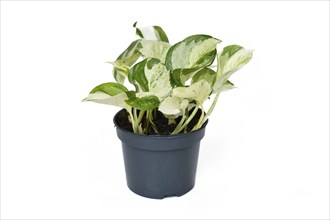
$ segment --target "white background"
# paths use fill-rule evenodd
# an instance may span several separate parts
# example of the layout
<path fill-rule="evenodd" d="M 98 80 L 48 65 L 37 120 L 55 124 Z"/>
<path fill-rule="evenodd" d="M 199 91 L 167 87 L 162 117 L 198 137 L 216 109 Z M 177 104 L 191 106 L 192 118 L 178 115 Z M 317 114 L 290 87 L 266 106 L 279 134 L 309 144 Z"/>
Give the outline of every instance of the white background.
<path fill-rule="evenodd" d="M 42 219 L 51 218 L 110 218 L 167 218 L 286 219 L 329 219 L 329 1 L 291 2 L 241 2 L 237 1 L 229 2 L 122 2 L 86 1 L 12 2 L 1 2 L 1 219 L 20 218 Z M 255 50 L 254 59 L 231 79 L 240 88 L 222 94 L 207 129 L 207 133 L 202 142 L 196 185 L 194 189 L 183 197 L 160 200 L 145 199 L 130 192 L 126 186 L 121 147 L 113 126 L 112 117 L 119 109 L 109 106 L 80 102 L 93 87 L 103 82 L 112 81 L 111 65 L 104 62 L 115 59 L 136 37 L 131 24 L 138 20 L 140 26 L 162 25 L 172 44 L 192 34 L 204 33 L 222 39 L 221 46 L 234 43 Z"/>

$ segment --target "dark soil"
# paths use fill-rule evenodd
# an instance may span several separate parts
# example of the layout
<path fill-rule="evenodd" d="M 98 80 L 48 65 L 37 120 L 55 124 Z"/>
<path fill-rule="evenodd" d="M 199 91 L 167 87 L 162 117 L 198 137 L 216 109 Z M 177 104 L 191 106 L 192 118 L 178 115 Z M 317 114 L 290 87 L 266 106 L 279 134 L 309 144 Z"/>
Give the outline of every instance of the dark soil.
<path fill-rule="evenodd" d="M 153 135 L 157 134 L 161 135 L 167 135 L 172 133 L 176 127 L 176 126 L 180 121 L 182 117 L 181 116 L 175 119 L 176 120 L 176 124 L 173 123 L 169 124 L 169 120 L 159 111 L 157 109 L 156 116 L 157 117 L 154 117 L 153 121 L 158 132 L 159 133 L 156 133 L 152 126 L 148 126 L 148 131 L 145 133 L 148 135 Z M 129 116 L 128 112 L 124 109 L 122 109 L 122 110 L 118 112 L 115 118 L 115 123 L 121 128 L 128 131 L 133 132 L 132 126 L 129 120 L 128 121 Z M 182 130 L 180 133 L 188 132 L 191 131 L 199 119 L 201 114 L 201 110 L 199 109 L 193 118 L 188 125 L 186 131 Z M 144 116 L 142 120 L 142 127 L 145 128 L 146 124 L 147 124 L 145 116 Z"/>

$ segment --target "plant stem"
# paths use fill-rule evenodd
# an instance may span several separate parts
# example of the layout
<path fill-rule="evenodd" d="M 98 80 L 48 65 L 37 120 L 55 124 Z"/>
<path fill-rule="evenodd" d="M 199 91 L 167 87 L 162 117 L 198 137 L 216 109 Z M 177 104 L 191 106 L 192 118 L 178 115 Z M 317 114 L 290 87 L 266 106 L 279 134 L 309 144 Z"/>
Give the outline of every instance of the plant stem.
<path fill-rule="evenodd" d="M 202 121 L 205 121 L 203 120 L 204 118 L 204 109 L 202 103 L 200 106 L 202 111 L 201 114 L 201 115 L 198 122 L 194 127 L 192 130 L 196 130 L 199 129 L 202 124 Z"/>
<path fill-rule="evenodd" d="M 135 127 L 135 121 L 132 113 L 130 109 L 129 111 L 127 110 L 131 119 L 132 129 L 133 127 L 133 132 L 136 133 L 138 132 L 136 128 Z"/>
<path fill-rule="evenodd" d="M 139 129 L 139 126 L 143 118 L 145 111 L 144 110 L 140 110 L 139 115 L 137 120 L 136 125 L 139 131 L 139 133 L 143 133 L 143 128 L 141 123 L 141 129 Z"/>
<path fill-rule="evenodd" d="M 135 121 L 136 121 L 138 117 L 137 116 L 137 109 L 135 108 L 133 108 L 133 112 Z"/>
<path fill-rule="evenodd" d="M 193 118 L 197 112 L 199 107 L 199 105 L 195 105 L 197 106 L 194 109 L 194 110 L 189 117 L 182 126 L 178 126 L 181 124 L 178 125 L 172 133 L 173 134 L 178 134 L 181 130 L 185 128 Z"/>
<path fill-rule="evenodd" d="M 141 122 L 145 112 L 146 111 L 142 110 L 139 112 L 139 116 L 137 122 L 137 124 L 138 126 Z"/>
<path fill-rule="evenodd" d="M 140 117 L 138 117 L 137 109 L 135 108 L 133 108 L 133 114 L 134 118 L 133 129 L 134 133 L 139 133 L 143 132 L 139 130 L 139 125 L 140 121 L 142 118 L 142 116 L 140 120 Z"/>
<path fill-rule="evenodd" d="M 173 133 L 176 132 L 177 129 L 181 127 L 184 122 L 186 118 L 186 115 L 183 114 L 181 120 L 180 121 L 173 132 L 170 134 L 175 134 L 177 133 Z"/>
<path fill-rule="evenodd" d="M 220 90 L 219 92 L 217 92 L 212 103 L 212 104 L 209 109 L 203 120 L 201 124 L 204 124 L 205 122 L 211 114 L 213 111 L 214 107 L 215 107 L 220 94 Z"/>
<path fill-rule="evenodd" d="M 148 131 L 151 118 L 151 111 L 150 110 L 146 112 L 146 124 L 144 133 L 146 133 Z"/>

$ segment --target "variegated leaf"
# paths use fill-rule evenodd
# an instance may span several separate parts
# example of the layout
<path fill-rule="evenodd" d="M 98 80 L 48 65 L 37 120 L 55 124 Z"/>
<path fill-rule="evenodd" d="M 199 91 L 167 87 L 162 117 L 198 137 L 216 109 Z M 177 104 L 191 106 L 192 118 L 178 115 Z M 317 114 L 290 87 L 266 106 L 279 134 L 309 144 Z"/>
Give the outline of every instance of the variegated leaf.
<path fill-rule="evenodd" d="M 165 63 L 166 54 L 170 47 L 170 44 L 167 43 L 162 41 L 148 40 L 141 39 L 141 45 L 140 52 L 144 58 L 154 58 L 158 59 L 163 63 Z"/>
<path fill-rule="evenodd" d="M 173 115 L 177 116 L 182 115 L 184 111 L 188 106 L 189 102 L 188 99 L 181 98 L 177 97 L 169 96 L 170 97 L 166 97 L 161 103 L 158 109 L 161 112 L 165 115 Z"/>
<path fill-rule="evenodd" d="M 120 54 L 116 61 L 112 62 L 109 62 L 114 65 L 113 74 L 114 77 L 117 82 L 123 84 L 125 80 L 125 79 L 128 75 L 129 68 L 134 64 L 141 55 L 139 51 L 140 47 L 141 47 L 140 40 L 135 40 L 137 41 L 132 42 L 125 51 Z"/>
<path fill-rule="evenodd" d="M 105 83 L 99 85 L 92 89 L 93 90 L 89 93 L 92 94 L 100 91 L 105 93 L 111 96 L 117 95 L 118 94 L 123 93 L 128 91 L 126 87 L 118 83 L 111 82 Z"/>
<path fill-rule="evenodd" d="M 127 99 L 126 92 L 128 91 L 126 87 L 118 83 L 108 82 L 110 83 L 104 83 L 97 86 L 91 91 L 88 97 L 83 100 L 84 101 L 92 101 L 98 103 L 113 105 L 124 108 L 129 109 L 130 107 L 125 103 L 125 99 Z"/>
<path fill-rule="evenodd" d="M 170 48 L 166 56 L 166 64 L 171 70 L 180 69 L 198 68 L 207 66 L 212 64 L 215 58 L 216 54 L 216 45 L 221 42 L 221 41 L 210 36 L 206 35 L 193 35 L 174 45 Z"/>
<path fill-rule="evenodd" d="M 204 68 L 200 70 L 192 77 L 191 84 L 195 83 L 200 80 L 203 79 L 204 79 L 212 86 L 213 86 L 216 76 L 216 72 L 213 70 L 209 68 Z"/>
<path fill-rule="evenodd" d="M 227 80 L 223 86 L 221 92 L 223 92 L 236 88 L 234 84 L 228 80 Z"/>
<path fill-rule="evenodd" d="M 151 110 L 158 107 L 160 103 L 159 99 L 156 96 L 152 95 L 140 97 L 137 97 L 135 92 L 132 91 L 126 92 L 128 99 L 124 101 L 131 107 L 141 110 L 145 110 L 146 111 Z"/>
<path fill-rule="evenodd" d="M 196 73 L 202 69 L 203 68 L 190 68 L 188 69 L 179 69 L 173 70 L 171 76 L 172 74 L 172 79 L 175 86 L 179 86 L 180 87 L 185 86 L 187 80 L 191 79 Z"/>
<path fill-rule="evenodd" d="M 158 59 L 150 58 L 151 59 L 146 59 L 135 65 L 131 68 L 129 76 L 129 81 L 137 87 L 139 92 L 143 91 L 145 92 L 149 92 L 154 95 L 161 99 L 165 98 L 171 92 L 172 88 L 170 81 L 170 73 L 167 69 L 165 65 L 161 63 Z"/>
<path fill-rule="evenodd" d="M 213 87 L 213 91 L 217 92 L 222 90 L 223 87 L 231 75 L 242 67 L 250 61 L 252 57 L 253 52 L 252 50 L 244 49 L 243 47 L 236 45 L 231 45 L 226 47 L 225 47 L 223 51 L 218 54 L 218 63 L 217 78 L 215 83 Z"/>
<path fill-rule="evenodd" d="M 194 100 L 199 104 L 201 104 L 208 98 L 212 91 L 211 86 L 205 79 L 202 79 L 193 84 L 188 87 L 177 87 L 173 89 L 173 91 L 172 96 L 176 97 L 185 98 L 190 100 Z"/>
<path fill-rule="evenodd" d="M 136 27 L 137 23 L 136 21 L 133 25 L 136 29 L 136 34 L 140 37 L 147 40 L 154 40 L 166 42 L 168 43 L 169 41 L 167 36 L 165 32 L 162 28 L 158 26 L 142 27 Z"/>
<path fill-rule="evenodd" d="M 91 101 L 97 103 L 111 105 L 127 109 L 128 110 L 132 108 L 124 101 L 128 99 L 126 93 L 122 93 L 112 96 L 105 93 L 101 91 L 97 91 L 97 92 L 89 94 L 83 101 Z"/>

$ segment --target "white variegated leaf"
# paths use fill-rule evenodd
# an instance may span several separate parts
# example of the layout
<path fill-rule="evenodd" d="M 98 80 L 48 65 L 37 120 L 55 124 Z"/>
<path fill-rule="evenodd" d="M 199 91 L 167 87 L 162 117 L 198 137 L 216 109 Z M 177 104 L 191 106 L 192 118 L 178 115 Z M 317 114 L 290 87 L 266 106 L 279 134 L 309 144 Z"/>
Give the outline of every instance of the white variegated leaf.
<path fill-rule="evenodd" d="M 121 93 L 114 96 L 112 96 L 100 91 L 97 92 L 93 93 L 92 93 L 87 96 L 83 101 L 90 101 L 98 103 L 111 105 L 124 108 L 126 109 L 130 109 L 131 107 L 124 101 L 128 99 L 126 93 Z"/>
<path fill-rule="evenodd" d="M 154 58 L 158 59 L 163 63 L 165 63 L 166 54 L 170 47 L 170 44 L 162 41 L 148 40 L 141 39 L 141 47 L 139 51 L 145 59 L 146 58 Z"/>
<path fill-rule="evenodd" d="M 168 96 L 171 92 L 172 88 L 170 80 L 170 73 L 165 65 L 160 62 L 160 60 L 154 58 L 150 58 L 142 61 L 138 63 L 131 68 L 130 73 L 128 78 L 130 82 L 134 84 L 139 90 L 139 92 L 143 91 L 144 92 L 149 92 L 156 96 L 161 100 Z"/>
<path fill-rule="evenodd" d="M 215 83 L 213 87 L 213 92 L 219 92 L 224 90 L 226 86 L 225 84 L 230 77 L 230 76 L 246 64 L 251 60 L 253 52 L 253 50 L 244 49 L 243 47 L 236 45 L 231 45 L 226 47 L 223 51 L 218 54 L 218 63 L 217 78 Z"/>
<path fill-rule="evenodd" d="M 167 54 L 166 59 L 166 64 L 171 70 L 180 69 L 198 68 L 210 65 L 213 61 L 216 55 L 216 45 L 221 42 L 221 41 L 210 36 L 206 35 L 194 35 L 187 38 L 171 47 Z"/>
<path fill-rule="evenodd" d="M 139 48 L 141 47 L 140 42 L 140 40 L 136 40 L 129 45 L 127 49 L 120 54 L 116 61 L 112 62 L 108 62 L 114 65 L 113 71 L 113 75 L 116 81 L 121 84 L 124 84 L 125 79 L 127 76 L 129 67 L 131 67 L 141 55 L 139 52 Z"/>
<path fill-rule="evenodd" d="M 189 102 L 187 99 L 185 99 L 177 97 L 166 97 L 161 103 L 158 110 L 164 114 L 167 115 L 175 115 L 175 117 L 177 117 L 181 115 L 188 106 Z"/>
<path fill-rule="evenodd" d="M 177 87 L 173 89 L 173 91 L 172 96 L 176 97 L 185 98 L 191 100 L 195 100 L 198 104 L 202 104 L 209 96 L 211 92 L 212 91 L 211 86 L 205 79 L 202 79 L 193 84 L 188 87 Z"/>
<path fill-rule="evenodd" d="M 167 69 L 165 65 L 159 62 L 152 65 L 151 67 L 147 64 L 145 67 L 145 75 L 148 81 L 149 92 L 153 93 L 155 95 L 161 99 L 167 97 L 170 93 L 172 89 L 172 87 L 170 81 L 170 73 Z"/>
<path fill-rule="evenodd" d="M 234 84 L 232 84 L 228 79 L 225 84 L 224 84 L 222 89 L 221 92 L 223 92 L 236 88 Z"/>
<path fill-rule="evenodd" d="M 223 75 L 227 74 L 230 75 L 238 70 L 250 61 L 252 57 L 253 50 L 246 49 L 242 49 L 238 51 L 234 54 L 234 55 L 230 57 L 226 63 L 224 65 L 222 72 Z"/>
<path fill-rule="evenodd" d="M 158 26 L 142 27 L 136 27 L 137 23 L 136 21 L 133 26 L 134 27 L 136 28 L 136 34 L 140 37 L 147 40 L 154 40 L 166 42 L 169 42 L 168 38 L 165 32 L 162 28 Z"/>

